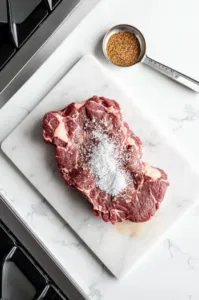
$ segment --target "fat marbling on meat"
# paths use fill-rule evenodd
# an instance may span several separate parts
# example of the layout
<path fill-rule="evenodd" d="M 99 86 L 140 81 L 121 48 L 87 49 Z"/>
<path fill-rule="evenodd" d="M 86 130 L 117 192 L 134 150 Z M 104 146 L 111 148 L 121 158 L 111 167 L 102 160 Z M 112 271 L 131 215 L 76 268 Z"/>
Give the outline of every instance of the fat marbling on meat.
<path fill-rule="evenodd" d="M 120 107 L 116 101 L 101 97 L 95 96 L 82 103 L 72 103 L 62 110 L 50 112 L 45 115 L 43 121 L 43 137 L 45 142 L 56 145 L 56 160 L 61 173 L 64 180 L 67 185 L 80 191 L 88 200 L 92 206 L 95 216 L 101 216 L 105 222 L 111 221 L 114 224 L 126 220 L 134 222 L 143 222 L 149 220 L 155 213 L 164 197 L 169 184 L 167 175 L 163 170 L 151 166 L 147 163 L 142 161 L 143 147 L 141 140 L 130 128 L 127 123 L 124 122 Z M 110 149 L 114 149 L 117 153 L 116 161 L 120 170 L 125 176 L 125 185 L 122 190 L 117 193 L 109 193 L 102 189 L 99 183 L 99 174 L 96 175 L 91 167 L 91 158 L 95 160 L 92 153 L 97 156 L 97 150 L 101 142 L 96 133 L 98 133 L 108 141 L 108 145 L 115 145 Z M 106 161 L 101 164 L 107 164 L 110 163 Z"/>

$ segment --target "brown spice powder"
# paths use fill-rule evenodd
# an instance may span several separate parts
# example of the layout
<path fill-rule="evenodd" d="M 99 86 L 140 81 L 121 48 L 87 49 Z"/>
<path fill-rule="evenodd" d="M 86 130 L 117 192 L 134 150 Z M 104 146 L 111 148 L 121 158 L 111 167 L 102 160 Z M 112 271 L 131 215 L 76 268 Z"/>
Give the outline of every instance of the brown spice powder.
<path fill-rule="evenodd" d="M 107 45 L 107 53 L 110 60 L 116 65 L 125 67 L 130 66 L 136 63 L 140 54 L 140 45 L 139 41 L 135 35 L 136 34 L 134 34 L 130 32 L 120 32 L 113 34 L 109 39 Z"/>

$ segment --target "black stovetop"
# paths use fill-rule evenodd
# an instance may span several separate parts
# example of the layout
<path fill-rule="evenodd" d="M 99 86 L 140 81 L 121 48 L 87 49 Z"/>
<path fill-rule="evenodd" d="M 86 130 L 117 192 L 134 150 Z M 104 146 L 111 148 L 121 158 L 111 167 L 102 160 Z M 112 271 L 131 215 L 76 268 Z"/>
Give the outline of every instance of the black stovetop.
<path fill-rule="evenodd" d="M 56 7 L 62 0 L 0 0 L 0 71 L 7 63 L 17 52 L 29 38 L 32 34 L 54 10 Z"/>
<path fill-rule="evenodd" d="M 13 235 L 7 227 L 0 221 L 0 299 L 13 300 L 67 300 L 67 298 L 63 296 L 54 283 L 44 271 L 20 243 Z"/>

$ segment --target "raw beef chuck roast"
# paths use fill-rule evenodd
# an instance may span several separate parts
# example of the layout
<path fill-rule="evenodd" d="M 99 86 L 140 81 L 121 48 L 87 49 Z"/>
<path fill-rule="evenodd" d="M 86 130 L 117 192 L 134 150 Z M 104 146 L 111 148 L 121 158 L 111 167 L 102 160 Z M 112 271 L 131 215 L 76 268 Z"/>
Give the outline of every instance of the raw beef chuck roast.
<path fill-rule="evenodd" d="M 95 96 L 90 99 L 81 103 L 72 103 L 62 110 L 47 113 L 44 117 L 43 122 L 43 135 L 45 142 L 54 144 L 56 147 L 56 158 L 59 168 L 64 180 L 68 186 L 75 188 L 81 192 L 88 200 L 91 204 L 95 215 L 101 216 L 105 222 L 111 221 L 113 224 L 124 220 L 128 220 L 134 222 L 143 222 L 149 220 L 155 213 L 164 197 L 166 191 L 169 184 L 168 182 L 167 175 L 163 170 L 152 167 L 149 164 L 142 161 L 142 142 L 133 132 L 123 120 L 119 104 L 115 101 L 100 97 Z"/>

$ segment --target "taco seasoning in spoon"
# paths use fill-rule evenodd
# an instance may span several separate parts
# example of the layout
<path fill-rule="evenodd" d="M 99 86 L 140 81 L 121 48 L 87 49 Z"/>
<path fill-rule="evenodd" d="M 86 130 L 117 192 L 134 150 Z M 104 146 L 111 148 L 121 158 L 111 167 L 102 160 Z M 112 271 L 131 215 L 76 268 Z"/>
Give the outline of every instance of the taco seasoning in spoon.
<path fill-rule="evenodd" d="M 107 47 L 106 48 L 107 54 L 112 63 L 119 66 L 126 67 L 133 65 L 137 62 L 141 51 L 139 41 L 135 34 L 127 31 L 120 31 L 122 32 L 115 33 L 111 35 L 107 43 Z"/>

